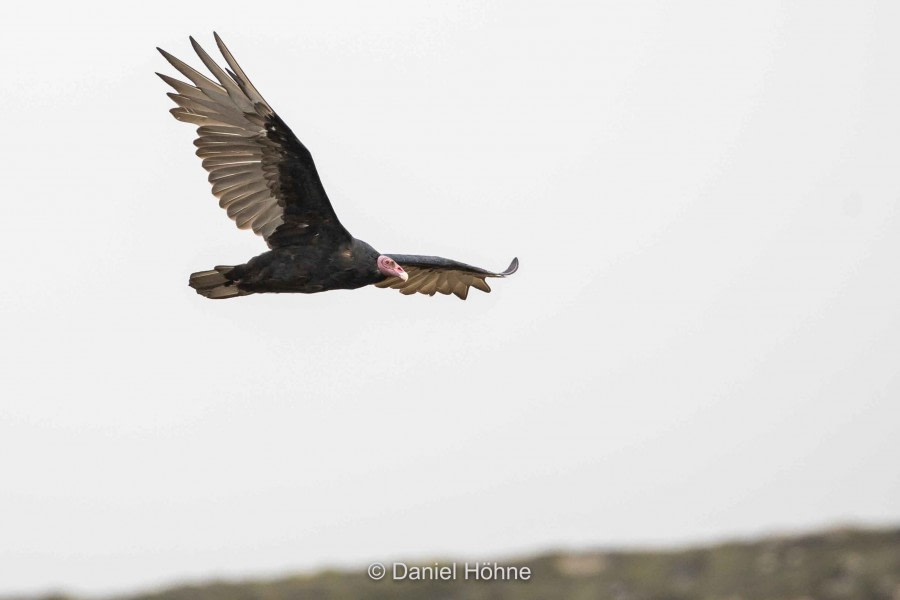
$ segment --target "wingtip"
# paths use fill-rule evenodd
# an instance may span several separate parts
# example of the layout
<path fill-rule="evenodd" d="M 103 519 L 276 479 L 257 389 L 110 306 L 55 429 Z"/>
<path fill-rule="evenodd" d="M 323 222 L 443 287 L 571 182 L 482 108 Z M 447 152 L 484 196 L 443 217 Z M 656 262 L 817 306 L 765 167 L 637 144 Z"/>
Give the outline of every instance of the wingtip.
<path fill-rule="evenodd" d="M 229 52 L 224 42 L 219 34 L 215 31 L 213 31 L 214 40 L 221 54 L 225 57 L 227 63 L 227 56 Z M 231 69 L 228 69 L 228 72 L 231 73 Z"/>
<path fill-rule="evenodd" d="M 178 59 L 168 52 L 158 46 L 157 49 L 164 58 L 173 66 L 177 67 Z"/>
<path fill-rule="evenodd" d="M 507 269 L 500 273 L 500 275 L 505 277 L 514 274 L 518 270 L 519 264 L 518 258 L 515 256 L 507 268 Z"/>

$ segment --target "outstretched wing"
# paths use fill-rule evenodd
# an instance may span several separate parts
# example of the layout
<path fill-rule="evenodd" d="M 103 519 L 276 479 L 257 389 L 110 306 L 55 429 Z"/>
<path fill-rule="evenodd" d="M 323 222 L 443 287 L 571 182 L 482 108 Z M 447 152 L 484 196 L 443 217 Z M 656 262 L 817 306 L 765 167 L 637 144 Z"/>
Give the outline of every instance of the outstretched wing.
<path fill-rule="evenodd" d="M 409 295 L 417 292 L 431 296 L 436 293 L 447 294 L 452 293 L 465 301 L 470 286 L 489 293 L 491 289 L 485 279 L 491 277 L 505 277 L 517 272 L 519 260 L 515 257 L 505 271 L 495 273 L 459 262 L 439 257 L 411 255 L 388 254 L 408 272 L 408 278 L 406 282 L 396 276 L 375 284 L 379 288 L 392 288 L 400 290 L 402 294 Z"/>
<path fill-rule="evenodd" d="M 226 72 L 191 38 L 193 48 L 217 81 L 213 81 L 163 50 L 158 49 L 168 61 L 194 85 L 157 73 L 176 93 L 168 93 L 178 106 L 170 111 L 176 119 L 198 125 L 197 153 L 208 173 L 213 193 L 240 229 L 250 228 L 265 239 L 271 248 L 283 245 L 303 243 L 317 235 L 337 241 L 349 239 L 350 235 L 340 223 L 328 199 L 309 151 L 291 131 L 258 92 L 217 34 L 215 40 L 229 68 Z"/>

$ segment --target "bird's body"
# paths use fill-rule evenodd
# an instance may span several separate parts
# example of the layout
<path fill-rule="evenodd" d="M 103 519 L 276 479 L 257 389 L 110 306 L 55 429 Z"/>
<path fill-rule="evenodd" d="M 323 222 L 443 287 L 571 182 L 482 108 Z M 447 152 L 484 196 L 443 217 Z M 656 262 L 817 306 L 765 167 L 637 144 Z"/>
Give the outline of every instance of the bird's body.
<path fill-rule="evenodd" d="M 159 75 L 177 91 L 169 96 L 180 106 L 170 111 L 177 119 L 198 125 L 197 155 L 202 158 L 214 194 L 240 228 L 251 228 L 265 239 L 271 249 L 238 266 L 223 266 L 192 274 L 189 283 L 200 295 L 216 299 L 237 297 L 255 293 L 312 293 L 340 289 L 354 289 L 370 285 L 400 289 L 401 293 L 454 294 L 465 300 L 470 286 L 490 292 L 485 278 L 510 276 L 519 266 L 516 258 L 505 272 L 495 273 L 443 258 L 417 255 L 381 254 L 367 243 L 351 236 L 338 220 L 318 176 L 311 154 L 256 90 L 217 35 L 215 40 L 229 67 L 228 73 L 221 69 L 192 38 L 191 43 L 201 59 L 219 82 L 214 82 L 162 50 L 163 56 L 195 85 Z"/>
<path fill-rule="evenodd" d="M 376 267 L 376 260 L 380 254 L 365 242 L 354 239 L 349 243 L 334 247 L 315 244 L 304 246 L 295 245 L 282 247 L 266 252 L 235 268 L 233 272 L 241 290 L 254 293 L 275 292 L 287 292 L 310 293 L 338 289 L 355 289 L 383 281 L 386 277 Z"/>

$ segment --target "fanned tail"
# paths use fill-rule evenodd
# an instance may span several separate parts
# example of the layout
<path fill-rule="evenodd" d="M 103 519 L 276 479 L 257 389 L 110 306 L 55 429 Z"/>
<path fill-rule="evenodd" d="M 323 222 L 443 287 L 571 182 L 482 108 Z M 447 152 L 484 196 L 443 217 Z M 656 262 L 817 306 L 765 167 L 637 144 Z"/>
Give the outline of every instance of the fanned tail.
<path fill-rule="evenodd" d="M 224 299 L 247 295 L 253 293 L 239 289 L 238 284 L 228 276 L 236 268 L 233 266 L 217 266 L 212 270 L 197 272 L 191 274 L 189 281 L 189 285 L 196 290 L 198 294 L 211 299 Z"/>

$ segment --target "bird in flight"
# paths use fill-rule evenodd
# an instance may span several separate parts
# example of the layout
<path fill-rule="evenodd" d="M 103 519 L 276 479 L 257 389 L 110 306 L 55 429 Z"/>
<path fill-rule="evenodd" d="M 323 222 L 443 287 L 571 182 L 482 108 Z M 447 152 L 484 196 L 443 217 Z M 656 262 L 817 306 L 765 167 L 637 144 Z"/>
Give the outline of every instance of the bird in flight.
<path fill-rule="evenodd" d="M 217 81 L 213 81 L 162 49 L 158 49 L 168 62 L 192 83 L 156 73 L 176 91 L 168 94 L 178 106 L 170 111 L 175 118 L 198 126 L 195 146 L 219 204 L 240 229 L 250 228 L 266 241 L 270 250 L 236 266 L 220 266 L 191 274 L 188 284 L 204 297 L 215 299 L 231 298 L 257 293 L 312 293 L 336 289 L 354 289 L 369 285 L 397 289 L 403 294 L 453 294 L 465 301 L 470 286 L 490 293 L 486 278 L 510 276 L 519 268 L 515 257 L 505 271 L 493 272 L 448 259 L 431 256 L 380 253 L 367 243 L 353 237 L 341 224 L 327 196 L 310 153 L 255 88 L 217 34 L 215 40 L 228 68 L 224 70 L 190 37 L 193 48 Z"/>

